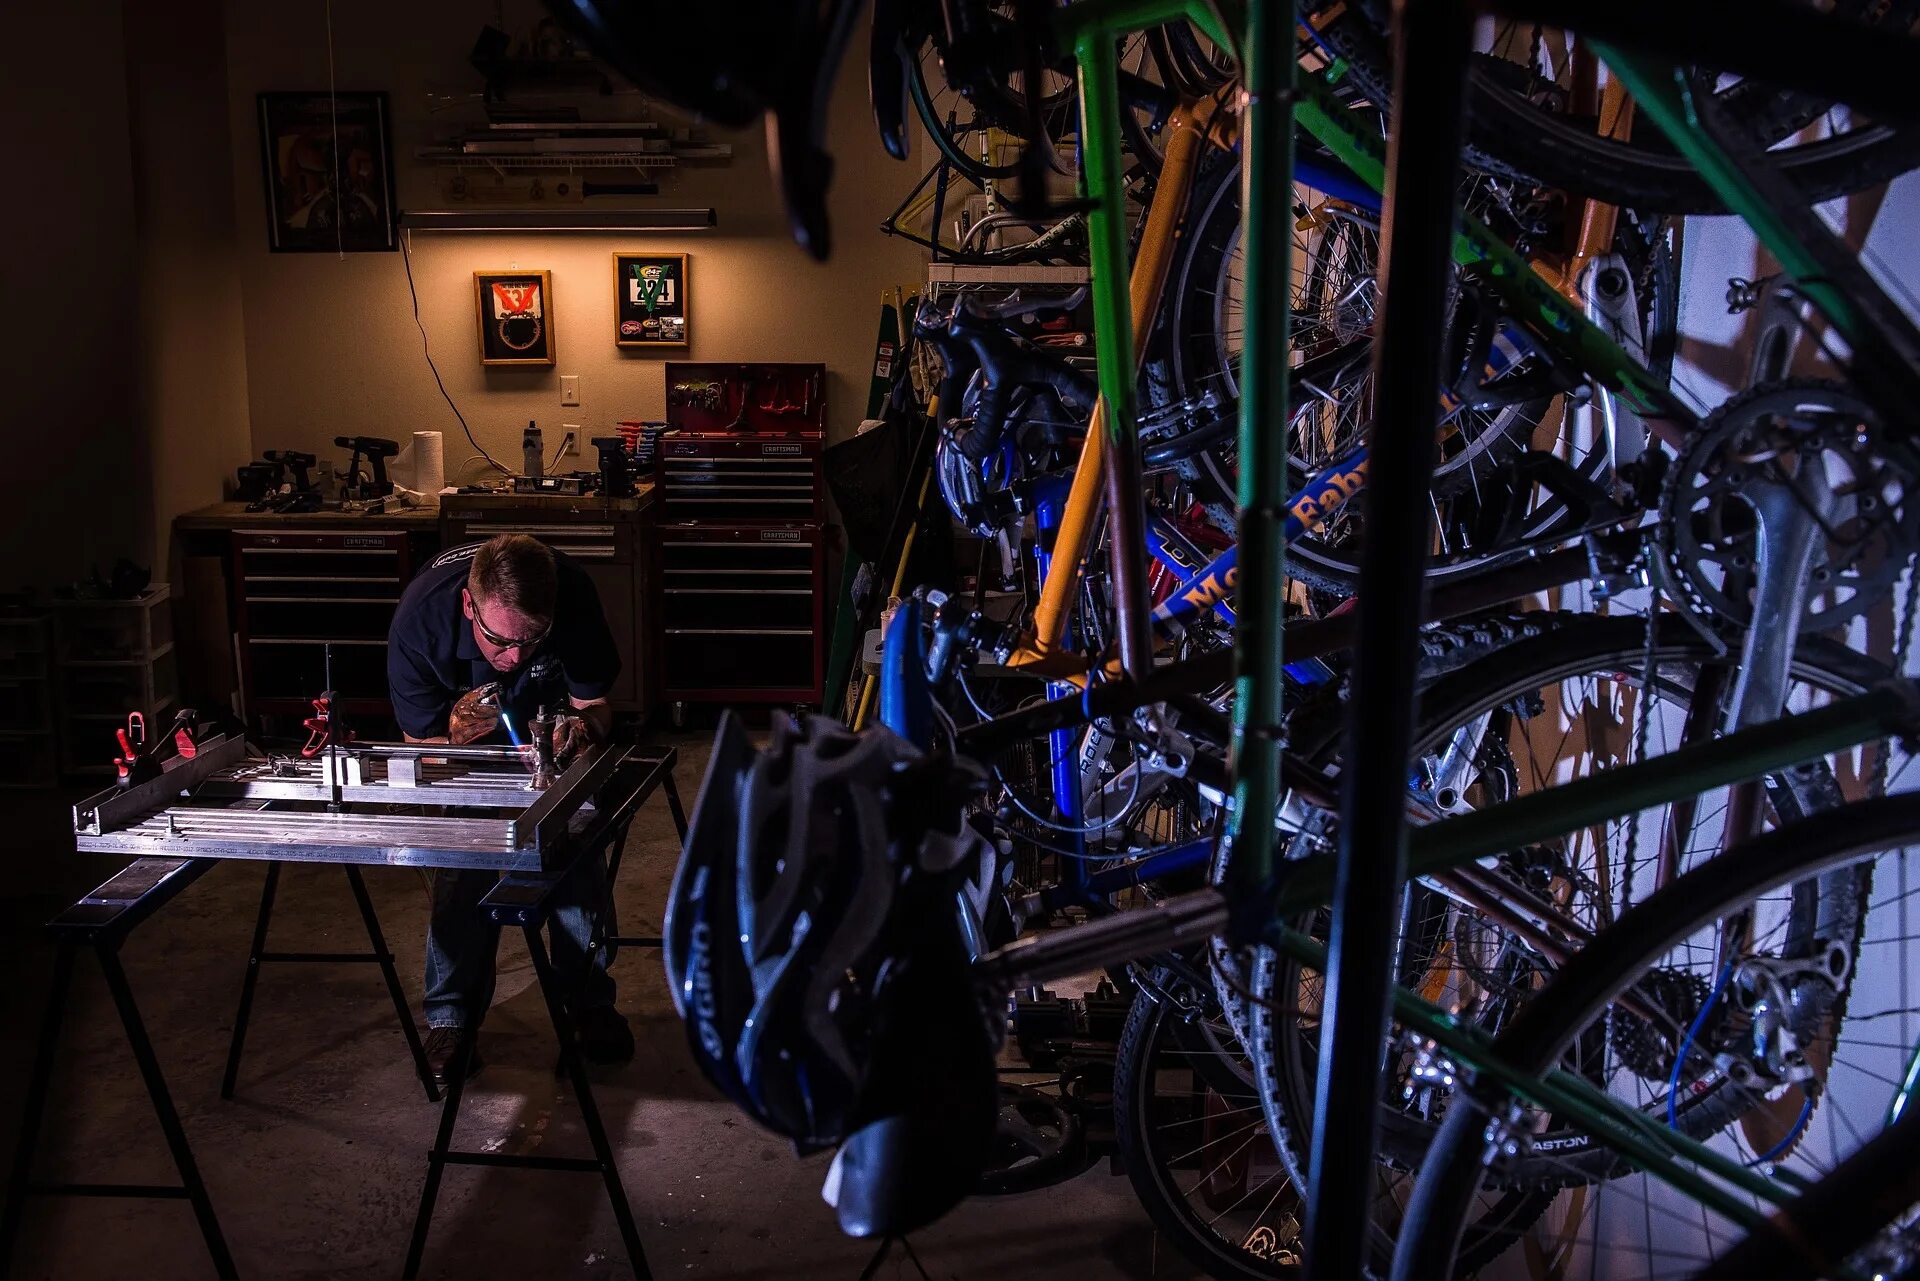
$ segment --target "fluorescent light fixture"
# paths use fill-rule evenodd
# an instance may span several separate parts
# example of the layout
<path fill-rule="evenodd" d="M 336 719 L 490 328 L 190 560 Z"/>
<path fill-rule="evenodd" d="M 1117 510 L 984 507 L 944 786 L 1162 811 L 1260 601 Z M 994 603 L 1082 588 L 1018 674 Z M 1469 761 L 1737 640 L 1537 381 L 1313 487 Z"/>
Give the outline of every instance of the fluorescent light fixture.
<path fill-rule="evenodd" d="M 402 210 L 398 223 L 403 230 L 426 232 L 592 232 L 701 231 L 717 227 L 716 210 L 710 208 L 613 210 L 603 211 L 571 209 Z"/>

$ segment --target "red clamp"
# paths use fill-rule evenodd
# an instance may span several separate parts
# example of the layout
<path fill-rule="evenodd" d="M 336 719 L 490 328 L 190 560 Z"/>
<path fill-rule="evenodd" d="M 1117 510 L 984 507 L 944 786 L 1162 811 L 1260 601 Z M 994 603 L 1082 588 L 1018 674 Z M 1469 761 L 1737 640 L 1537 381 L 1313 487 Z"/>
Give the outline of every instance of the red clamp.
<path fill-rule="evenodd" d="M 303 724 L 310 732 L 309 740 L 301 749 L 301 757 L 310 759 L 316 757 L 330 745 L 334 745 L 333 732 L 333 720 L 330 706 L 332 694 L 316 697 L 312 701 L 315 715 L 304 719 Z M 356 740 L 354 734 L 350 729 L 339 745 L 343 746 Z"/>

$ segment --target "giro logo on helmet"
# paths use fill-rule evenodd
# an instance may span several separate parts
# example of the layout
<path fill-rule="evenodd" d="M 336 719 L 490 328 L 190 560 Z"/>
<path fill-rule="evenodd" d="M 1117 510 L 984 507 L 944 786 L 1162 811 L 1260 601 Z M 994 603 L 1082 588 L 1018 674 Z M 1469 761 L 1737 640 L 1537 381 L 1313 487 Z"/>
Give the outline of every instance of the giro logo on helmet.
<path fill-rule="evenodd" d="M 706 922 L 696 922 L 690 933 L 687 978 L 691 1009 L 700 1043 L 704 1051 L 714 1060 L 724 1060 L 725 1052 L 720 1034 L 713 1021 L 717 1006 L 713 990 L 711 956 L 711 929 Z M 700 868 L 696 876 L 690 897 L 697 900 L 705 897 L 708 869 Z"/>

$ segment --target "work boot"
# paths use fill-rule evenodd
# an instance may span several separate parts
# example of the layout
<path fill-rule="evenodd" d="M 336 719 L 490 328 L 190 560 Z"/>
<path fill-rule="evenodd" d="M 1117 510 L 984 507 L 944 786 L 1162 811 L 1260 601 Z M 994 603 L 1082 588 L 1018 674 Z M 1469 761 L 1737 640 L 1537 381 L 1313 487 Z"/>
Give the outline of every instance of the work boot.
<path fill-rule="evenodd" d="M 436 1086 L 445 1090 L 450 1083 L 452 1063 L 457 1053 L 464 1030 L 458 1027 L 434 1027 L 429 1029 L 423 1047 L 428 1069 Z M 466 1076 L 470 1079 L 482 1068 L 482 1060 L 476 1042 L 468 1060 Z"/>
<path fill-rule="evenodd" d="M 600 1064 L 617 1064 L 629 1062 L 635 1053 L 635 1042 L 627 1020 L 610 1006 L 597 1006 L 581 1011 L 575 1020 L 575 1032 L 581 1056 L 590 1062 Z"/>

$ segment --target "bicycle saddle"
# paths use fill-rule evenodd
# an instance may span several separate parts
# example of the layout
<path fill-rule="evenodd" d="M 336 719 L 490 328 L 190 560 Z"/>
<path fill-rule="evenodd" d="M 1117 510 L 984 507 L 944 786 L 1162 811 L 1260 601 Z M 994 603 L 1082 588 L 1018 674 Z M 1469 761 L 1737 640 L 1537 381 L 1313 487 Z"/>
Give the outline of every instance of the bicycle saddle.
<path fill-rule="evenodd" d="M 829 94 L 861 1 L 732 0 L 691 4 L 646 0 L 546 0 L 549 10 L 586 41 L 593 51 L 644 92 L 730 128 L 743 128 L 765 115 L 770 167 L 783 199 L 793 237 L 815 260 L 827 260 L 831 241 L 825 200 L 834 165 L 823 145 Z"/>

